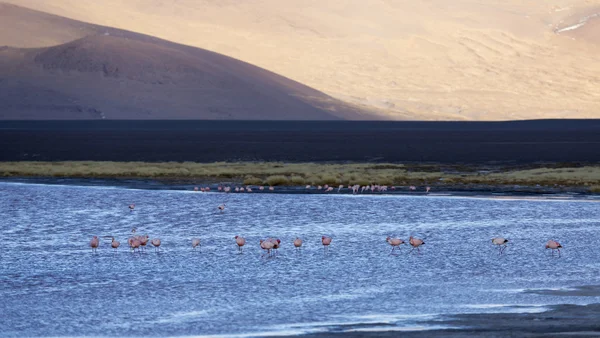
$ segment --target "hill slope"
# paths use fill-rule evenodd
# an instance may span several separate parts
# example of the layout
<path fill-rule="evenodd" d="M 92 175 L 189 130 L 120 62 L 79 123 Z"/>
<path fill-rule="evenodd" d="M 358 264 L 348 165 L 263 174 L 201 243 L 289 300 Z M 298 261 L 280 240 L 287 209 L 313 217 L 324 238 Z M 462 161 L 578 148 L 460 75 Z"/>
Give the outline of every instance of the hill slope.
<path fill-rule="evenodd" d="M 358 109 L 301 84 L 250 64 L 206 50 L 173 43 L 149 36 L 111 28 L 91 25 L 10 5 L 0 5 L 0 46 L 12 42 L 18 47 L 33 47 L 37 44 L 59 44 L 51 47 L 33 48 L 0 47 L 0 119 L 265 119 L 286 120 L 361 119 L 374 117 Z"/>
<path fill-rule="evenodd" d="M 12 2 L 90 22 L 128 29 L 219 52 L 273 71 L 341 99 L 387 110 L 390 116 L 426 116 L 433 118 L 495 119 L 600 117 L 600 64 L 596 61 L 600 51 L 598 36 L 600 0 L 523 1 L 519 0 L 439 0 L 417 1 L 387 0 L 370 1 L 354 0 L 251 0 L 183 0 L 173 1 L 151 0 L 7 0 Z M 579 24 L 583 19 L 587 23 L 574 29 L 561 30 Z"/>

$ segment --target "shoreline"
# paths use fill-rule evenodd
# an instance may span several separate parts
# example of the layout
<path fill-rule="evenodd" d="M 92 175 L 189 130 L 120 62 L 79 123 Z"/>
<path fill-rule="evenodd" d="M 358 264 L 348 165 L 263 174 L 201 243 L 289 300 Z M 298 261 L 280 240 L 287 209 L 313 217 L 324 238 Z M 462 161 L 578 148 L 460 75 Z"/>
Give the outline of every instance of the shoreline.
<path fill-rule="evenodd" d="M 367 191 L 353 194 L 351 189 L 344 187 L 339 193 L 336 188 L 330 192 L 319 190 L 314 187 L 308 188 L 296 186 L 276 186 L 273 191 L 267 190 L 257 190 L 258 186 L 252 186 L 252 192 L 237 192 L 233 190 L 229 192 L 218 191 L 218 185 L 236 187 L 247 186 L 240 183 L 231 182 L 211 182 L 187 179 L 181 179 L 129 178 L 81 178 L 49 177 L 0 177 L 0 183 L 32 184 L 92 187 L 109 187 L 146 190 L 159 190 L 182 191 L 201 194 L 207 193 L 226 194 L 296 194 L 376 196 L 427 196 L 438 197 L 442 196 L 465 197 L 480 197 L 538 199 L 569 200 L 600 200 L 600 194 L 591 192 L 580 187 L 569 189 L 563 187 L 507 186 L 480 185 L 458 186 L 454 185 L 432 186 L 431 192 L 427 193 L 422 186 L 417 187 L 417 191 L 411 191 L 408 186 L 394 186 L 395 190 L 389 190 L 384 192 L 374 191 L 376 192 Z M 194 187 L 211 187 L 210 192 L 194 191 Z"/>
<path fill-rule="evenodd" d="M 505 337 L 509 336 L 528 337 L 545 337 L 549 335 L 563 337 L 600 336 L 600 324 L 597 319 L 600 315 L 600 304 L 577 305 L 565 303 L 563 304 L 546 306 L 547 311 L 530 313 L 512 313 L 508 312 L 441 315 L 436 319 L 418 322 L 420 330 L 404 330 L 388 323 L 389 330 L 382 330 L 380 324 L 374 325 L 340 325 L 327 332 L 307 333 L 299 336 L 310 338 L 339 337 L 396 337 L 400 335 L 404 337 L 446 337 L 463 338 L 476 336 L 481 337 Z"/>

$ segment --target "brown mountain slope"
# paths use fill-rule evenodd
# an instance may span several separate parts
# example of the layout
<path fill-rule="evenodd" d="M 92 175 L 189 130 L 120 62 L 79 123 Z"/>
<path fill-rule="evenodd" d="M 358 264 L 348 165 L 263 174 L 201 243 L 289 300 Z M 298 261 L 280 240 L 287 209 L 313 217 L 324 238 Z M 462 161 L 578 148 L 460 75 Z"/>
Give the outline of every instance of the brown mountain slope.
<path fill-rule="evenodd" d="M 541 1 L 506 0 L 437 0 L 417 1 L 395 0 L 250 0 L 102 0 L 6 0 L 12 2 L 90 22 L 128 29 L 219 52 L 273 71 L 344 100 L 388 110 L 391 117 L 400 114 L 416 114 L 433 118 L 508 119 L 555 117 L 600 117 L 600 61 L 599 24 L 600 0 L 563 0 Z M 577 24 L 586 19 L 586 24 L 570 30 L 558 31 Z"/>
<path fill-rule="evenodd" d="M 12 29 L 14 34 L 24 36 L 34 35 L 33 40 L 22 39 L 22 45 L 52 41 L 63 44 L 40 48 L 0 48 L 0 119 L 84 119 L 95 118 L 118 119 L 276 119 L 314 120 L 333 119 L 372 119 L 376 117 L 306 86 L 255 66 L 207 50 L 176 44 L 149 36 L 110 28 L 91 25 L 7 5 L 0 5 L 0 17 L 8 17 L 12 20 L 0 21 L 0 31 L 6 32 Z M 13 23 L 29 28 L 22 33 L 14 31 Z M 73 41 L 61 43 L 71 38 L 78 38 Z M 25 22 L 35 23 L 29 27 Z M 8 39 L 0 42 L 5 45 Z"/>

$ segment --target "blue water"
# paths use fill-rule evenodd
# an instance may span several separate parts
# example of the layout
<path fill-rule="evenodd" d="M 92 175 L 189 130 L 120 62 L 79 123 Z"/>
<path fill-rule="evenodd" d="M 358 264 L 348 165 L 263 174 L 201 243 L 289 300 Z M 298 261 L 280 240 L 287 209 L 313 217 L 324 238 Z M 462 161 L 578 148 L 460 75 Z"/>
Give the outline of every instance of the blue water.
<path fill-rule="evenodd" d="M 433 196 L 382 196 L 195 193 L 180 191 L 6 183 L 0 183 L 0 336 L 114 336 L 263 335 L 271 333 L 290 334 L 328 330 L 344 323 L 374 329 L 403 329 L 424 326 L 419 322 L 443 314 L 479 312 L 542 311 L 548 304 L 584 304 L 600 302 L 600 297 L 564 297 L 523 292 L 540 288 L 566 288 L 600 283 L 600 254 L 597 236 L 600 226 L 600 203 L 587 201 L 530 200 Z M 142 234 L 162 239 L 162 252 L 131 253 L 125 244 L 133 226 Z M 391 255 L 385 237 L 392 234 L 407 240 L 410 234 L 426 240 L 420 256 L 404 247 L 398 255 Z M 284 244 L 275 258 L 263 257 L 258 242 L 266 237 L 279 237 Z M 117 254 L 112 251 L 109 239 L 103 239 L 96 255 L 88 245 L 92 236 L 114 236 L 123 243 Z M 505 254 L 500 257 L 489 239 L 500 234 L 511 240 Z M 564 245 L 561 259 L 550 255 L 543 244 L 551 237 Z M 238 253 L 233 236 L 246 236 L 247 242 L 243 255 Z M 323 234 L 334 237 L 327 255 L 319 240 Z M 303 251 L 296 252 L 291 243 L 297 235 L 305 240 Z M 202 238 L 201 251 L 191 250 L 192 237 Z M 216 206 L 226 202 L 226 212 L 219 213 Z M 134 213 L 127 210 L 130 203 L 137 204 Z"/>

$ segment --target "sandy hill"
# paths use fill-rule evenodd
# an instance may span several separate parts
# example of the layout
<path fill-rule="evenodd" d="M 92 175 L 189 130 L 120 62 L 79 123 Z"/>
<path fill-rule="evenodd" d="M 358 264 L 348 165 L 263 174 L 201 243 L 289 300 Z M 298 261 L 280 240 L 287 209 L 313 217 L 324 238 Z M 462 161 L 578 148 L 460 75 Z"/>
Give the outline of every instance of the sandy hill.
<path fill-rule="evenodd" d="M 0 47 L 0 72 L 0 119 L 246 119 L 274 119 L 315 120 L 376 118 L 356 108 L 299 83 L 247 63 L 203 49 L 173 43 L 149 36 L 112 28 L 92 25 L 7 4 L 0 4 Z"/>
<path fill-rule="evenodd" d="M 93 23 L 127 29 L 219 52 L 270 70 L 343 100 L 386 110 L 391 117 L 411 116 L 432 118 L 493 119 L 600 117 L 600 64 L 597 57 L 600 53 L 600 0 L 559 0 L 537 1 L 507 0 L 437 0 L 417 1 L 395 0 L 179 0 L 175 1 L 153 0 L 7 0 L 29 7 Z"/>

